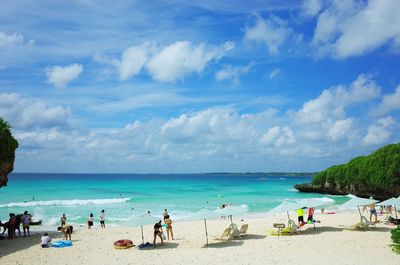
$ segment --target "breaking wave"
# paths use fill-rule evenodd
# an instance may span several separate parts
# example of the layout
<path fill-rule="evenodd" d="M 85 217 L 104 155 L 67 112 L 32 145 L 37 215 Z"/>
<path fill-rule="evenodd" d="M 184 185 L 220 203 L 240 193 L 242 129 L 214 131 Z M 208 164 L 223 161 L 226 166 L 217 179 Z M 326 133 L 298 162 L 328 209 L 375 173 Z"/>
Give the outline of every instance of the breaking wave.
<path fill-rule="evenodd" d="M 70 200 L 59 200 L 41 201 L 19 202 L 13 202 L 5 204 L 0 204 L 0 208 L 19 207 L 24 207 L 47 206 L 53 206 L 62 205 L 66 206 L 73 205 L 101 205 L 114 204 L 123 203 L 127 202 L 133 198 L 115 198 L 113 199 L 96 199 L 82 200 L 78 199 Z"/>

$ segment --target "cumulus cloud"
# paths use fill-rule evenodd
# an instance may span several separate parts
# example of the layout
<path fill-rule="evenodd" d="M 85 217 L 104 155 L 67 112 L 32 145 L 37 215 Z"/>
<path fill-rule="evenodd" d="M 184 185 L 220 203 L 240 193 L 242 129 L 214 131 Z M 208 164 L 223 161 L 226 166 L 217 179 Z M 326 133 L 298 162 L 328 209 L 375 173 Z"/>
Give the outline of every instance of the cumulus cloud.
<path fill-rule="evenodd" d="M 29 46 L 33 46 L 34 44 L 34 40 L 30 40 L 26 42 L 23 35 L 19 33 L 15 33 L 7 35 L 6 33 L 2 32 L 0 32 L 0 48 L 5 49 L 9 49 L 18 47 Z"/>
<path fill-rule="evenodd" d="M 396 123 L 393 117 L 389 116 L 388 117 L 379 119 L 377 122 L 369 127 L 367 135 L 363 138 L 363 143 L 366 145 L 377 145 L 385 143 L 387 143 L 390 138 L 391 135 Z"/>
<path fill-rule="evenodd" d="M 322 7 L 322 5 L 321 0 L 304 0 L 301 7 L 301 11 L 303 15 L 304 16 L 309 17 L 313 17 L 317 15 L 320 11 Z"/>
<path fill-rule="evenodd" d="M 113 63 L 117 66 L 121 80 L 126 80 L 132 76 L 137 75 L 147 63 L 149 59 L 150 54 L 153 47 L 150 43 L 144 43 L 137 46 L 132 46 L 127 49 L 122 53 L 121 60 L 117 60 Z"/>
<path fill-rule="evenodd" d="M 82 72 L 84 67 L 80 64 L 73 64 L 65 67 L 58 66 L 48 67 L 46 69 L 46 75 L 48 79 L 47 82 L 53 85 L 58 88 L 63 88 L 67 86 L 70 81 L 77 79 Z"/>
<path fill-rule="evenodd" d="M 266 133 L 261 136 L 260 141 L 261 144 L 274 144 L 274 145 L 279 147 L 279 146 L 292 144 L 296 142 L 296 141 L 293 130 L 292 129 L 286 126 L 282 128 L 278 126 L 277 126 L 270 128 Z"/>
<path fill-rule="evenodd" d="M 384 96 L 382 101 L 377 107 L 372 110 L 371 114 L 374 115 L 383 115 L 392 111 L 396 110 L 400 110 L 400 85 L 399 85 L 393 94 L 386 95 Z"/>
<path fill-rule="evenodd" d="M 275 16 L 271 16 L 267 19 L 263 19 L 258 13 L 255 17 L 255 25 L 246 26 L 244 40 L 247 42 L 254 42 L 262 44 L 266 46 L 270 55 L 276 55 L 279 53 L 279 49 L 288 38 L 291 34 L 291 30 L 287 26 L 285 21 Z"/>
<path fill-rule="evenodd" d="M 253 68 L 254 64 L 255 63 L 251 63 L 246 66 L 237 66 L 237 67 L 230 65 L 225 65 L 224 68 L 218 71 L 215 76 L 217 81 L 230 80 L 232 80 L 234 86 L 235 85 L 239 85 L 240 83 L 240 76 L 246 74 Z"/>
<path fill-rule="evenodd" d="M 356 104 L 369 101 L 375 99 L 380 96 L 380 89 L 374 81 L 369 77 L 367 75 L 361 74 L 348 88 L 341 86 L 334 87 L 330 89 L 325 89 L 317 98 L 304 103 L 302 108 L 294 114 L 295 121 L 302 123 L 317 123 L 333 119 L 340 119 L 345 117 L 345 111 L 346 107 Z"/>
<path fill-rule="evenodd" d="M 209 48 L 203 43 L 196 46 L 192 45 L 189 41 L 179 41 L 166 47 L 152 57 L 146 67 L 154 80 L 165 82 L 172 82 L 181 79 L 186 75 L 194 72 L 201 73 L 209 62 L 213 60 L 217 60 L 234 47 L 234 43 L 228 42 L 217 48 Z"/>
<path fill-rule="evenodd" d="M 11 123 L 14 128 L 19 129 L 26 129 L 38 127 L 42 128 L 59 127 L 71 127 L 72 121 L 72 117 L 70 109 L 58 105 L 54 106 L 50 106 L 41 101 L 29 99 L 18 94 L 14 93 L 0 93 L 0 116 L 3 117 Z"/>
<path fill-rule="evenodd" d="M 397 15 L 400 13 L 400 3 L 395 0 L 379 1 L 381 0 L 370 0 L 365 4 L 354 1 L 344 1 L 334 0 L 318 17 L 317 25 L 314 34 L 312 45 L 317 48 L 317 53 L 322 56 L 328 55 L 339 58 L 361 55 L 374 50 L 388 43 L 395 46 L 400 34 L 400 16 Z"/>

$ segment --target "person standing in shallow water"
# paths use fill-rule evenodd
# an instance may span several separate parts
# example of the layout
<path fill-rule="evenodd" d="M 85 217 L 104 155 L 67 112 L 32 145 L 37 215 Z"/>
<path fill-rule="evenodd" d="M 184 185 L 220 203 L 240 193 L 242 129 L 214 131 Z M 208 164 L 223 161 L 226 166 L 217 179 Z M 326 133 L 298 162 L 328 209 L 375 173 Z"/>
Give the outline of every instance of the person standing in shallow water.
<path fill-rule="evenodd" d="M 93 213 L 91 213 L 88 219 L 88 229 L 91 229 L 92 225 L 93 227 L 94 216 L 93 218 Z"/>
<path fill-rule="evenodd" d="M 65 215 L 65 214 L 64 212 L 60 220 L 61 227 L 65 226 L 66 225 L 66 221 L 67 219 Z"/>
<path fill-rule="evenodd" d="M 30 236 L 29 225 L 30 220 L 30 216 L 26 210 L 23 215 L 21 221 L 22 221 L 24 236 L 25 238 L 26 234 L 29 236 Z"/>
<path fill-rule="evenodd" d="M 99 218 L 100 218 L 100 222 L 101 228 L 105 228 L 105 211 L 103 210 L 101 210 Z"/>

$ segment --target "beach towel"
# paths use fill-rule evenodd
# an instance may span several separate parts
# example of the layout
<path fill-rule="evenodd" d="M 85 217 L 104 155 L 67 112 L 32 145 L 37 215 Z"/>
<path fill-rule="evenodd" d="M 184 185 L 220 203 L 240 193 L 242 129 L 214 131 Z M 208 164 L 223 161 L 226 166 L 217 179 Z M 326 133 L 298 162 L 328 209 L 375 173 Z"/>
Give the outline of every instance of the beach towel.
<path fill-rule="evenodd" d="M 64 240 L 60 240 L 58 241 L 52 242 L 52 247 L 58 248 L 69 247 L 73 245 L 72 242 L 73 241 Z"/>
<path fill-rule="evenodd" d="M 147 242 L 145 243 L 143 245 L 143 243 L 139 245 L 138 246 L 139 249 L 143 249 L 150 248 L 151 247 L 152 249 L 153 245 L 154 244 Z"/>

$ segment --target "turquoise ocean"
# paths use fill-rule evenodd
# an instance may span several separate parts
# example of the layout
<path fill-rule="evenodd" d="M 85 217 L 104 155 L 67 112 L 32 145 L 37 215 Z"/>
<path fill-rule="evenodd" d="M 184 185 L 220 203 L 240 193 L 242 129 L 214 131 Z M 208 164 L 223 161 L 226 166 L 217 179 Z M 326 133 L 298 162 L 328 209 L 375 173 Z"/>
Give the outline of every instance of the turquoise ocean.
<path fill-rule="evenodd" d="M 215 210 L 222 204 L 231 203 L 235 205 L 246 205 L 249 210 L 248 215 L 263 215 L 286 200 L 327 197 L 326 195 L 298 192 L 293 188 L 294 184 L 307 182 L 311 181 L 311 176 L 294 177 L 290 176 L 269 176 L 265 174 L 210 174 L 68 174 L 12 173 L 9 177 L 8 186 L 0 188 L 0 221 L 7 221 L 9 213 L 22 213 L 26 210 L 33 215 L 33 220 L 43 219 L 43 227 L 58 226 L 61 215 L 65 212 L 69 223 L 85 226 L 89 213 L 93 213 L 97 222 L 100 211 L 104 208 L 106 215 L 106 223 L 113 226 L 129 226 L 133 216 L 150 211 L 154 215 L 161 216 L 164 209 L 168 210 L 174 221 L 191 220 L 195 213 L 203 209 Z M 340 204 L 347 200 L 345 196 L 328 196 Z"/>

